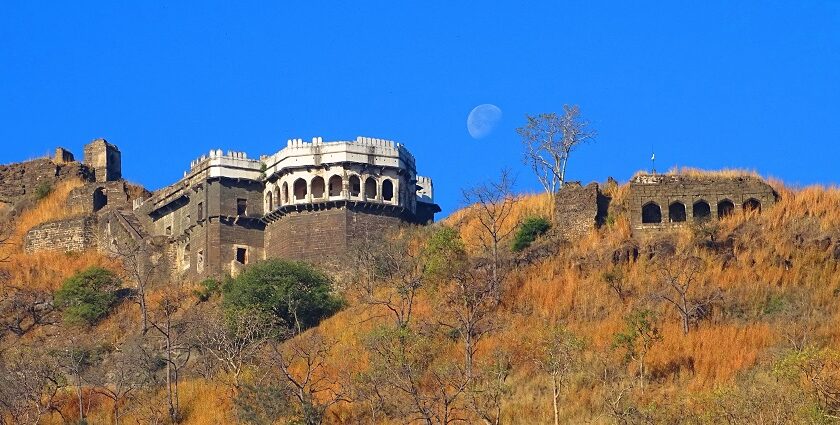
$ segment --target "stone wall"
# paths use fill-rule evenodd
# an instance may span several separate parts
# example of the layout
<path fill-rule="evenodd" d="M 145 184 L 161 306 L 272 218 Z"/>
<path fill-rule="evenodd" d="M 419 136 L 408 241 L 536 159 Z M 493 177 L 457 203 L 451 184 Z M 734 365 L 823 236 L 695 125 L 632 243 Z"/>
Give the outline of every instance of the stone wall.
<path fill-rule="evenodd" d="M 777 195 L 771 186 L 759 178 L 750 176 L 724 177 L 711 175 L 703 176 L 671 175 L 638 175 L 631 180 L 627 203 L 627 207 L 633 231 L 641 231 L 654 230 L 682 226 L 702 218 L 716 220 L 728 214 L 738 214 L 753 210 L 759 213 L 762 208 L 768 208 L 776 202 Z M 648 220 L 643 219 L 643 212 L 647 213 Z M 658 222 L 656 215 L 658 210 Z"/>
<path fill-rule="evenodd" d="M 556 214 L 555 221 L 556 228 L 560 234 L 567 238 L 580 237 L 601 224 L 606 216 L 607 199 L 600 192 L 598 184 L 593 182 L 584 187 L 578 182 L 568 182 L 558 192 L 555 199 Z"/>
<path fill-rule="evenodd" d="M 78 218 L 74 218 L 50 222 L 39 225 L 27 232 L 24 239 L 24 247 L 26 252 L 30 253 L 40 251 L 81 252 L 96 247 L 97 236 L 96 219 L 92 215 Z"/>
<path fill-rule="evenodd" d="M 87 168 L 77 162 L 58 164 L 47 158 L 42 158 L 24 162 L 5 165 L 0 165 L 0 204 L 6 204 L 6 207 L 13 207 L 18 203 L 25 200 L 34 200 L 40 187 L 51 187 L 63 180 L 73 178 L 87 179 L 89 175 Z"/>
<path fill-rule="evenodd" d="M 265 254 L 267 258 L 284 258 L 319 263 L 339 261 L 352 246 L 354 242 L 369 234 L 380 234 L 396 228 L 405 222 L 399 216 L 387 211 L 348 207 L 340 207 L 320 210 L 292 212 L 269 224 L 266 229 Z"/>
<path fill-rule="evenodd" d="M 84 146 L 84 158 L 83 163 L 88 166 L 92 171 L 96 182 L 116 181 L 122 178 L 121 171 L 121 153 L 117 147 L 103 139 L 97 139 Z"/>

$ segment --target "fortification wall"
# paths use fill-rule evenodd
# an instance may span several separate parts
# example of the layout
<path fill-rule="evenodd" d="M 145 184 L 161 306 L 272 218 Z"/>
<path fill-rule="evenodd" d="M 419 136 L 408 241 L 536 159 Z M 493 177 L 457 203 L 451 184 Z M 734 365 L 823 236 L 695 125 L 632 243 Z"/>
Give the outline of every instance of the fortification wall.
<path fill-rule="evenodd" d="M 265 254 L 267 258 L 284 258 L 317 263 L 340 261 L 355 240 L 359 240 L 367 234 L 381 234 L 396 228 L 404 223 L 400 217 L 392 212 L 341 207 L 314 211 L 292 212 L 269 224 L 266 229 Z"/>
<path fill-rule="evenodd" d="M 738 214 L 751 211 L 759 212 L 763 208 L 771 207 L 776 201 L 777 195 L 771 186 L 757 177 L 747 176 L 734 177 L 670 175 L 642 175 L 634 177 L 631 181 L 626 205 L 634 231 L 654 230 L 684 225 L 693 221 L 703 219 L 717 220 L 731 214 Z"/>
<path fill-rule="evenodd" d="M 96 218 L 92 216 L 84 217 L 74 218 L 50 222 L 39 225 L 27 232 L 24 239 L 24 250 L 29 253 L 40 251 L 80 252 L 97 247 L 97 231 Z"/>

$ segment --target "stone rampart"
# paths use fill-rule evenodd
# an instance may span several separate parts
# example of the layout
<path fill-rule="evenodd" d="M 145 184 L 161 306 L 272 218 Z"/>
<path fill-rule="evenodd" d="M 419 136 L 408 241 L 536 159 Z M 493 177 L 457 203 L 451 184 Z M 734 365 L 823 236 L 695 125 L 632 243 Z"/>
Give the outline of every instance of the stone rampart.
<path fill-rule="evenodd" d="M 95 217 L 91 216 L 79 217 L 49 222 L 39 225 L 27 232 L 24 239 L 24 250 L 29 253 L 41 251 L 80 252 L 96 247 L 97 226 Z"/>
<path fill-rule="evenodd" d="M 606 200 L 600 191 L 597 183 L 591 183 L 584 187 L 578 182 L 568 182 L 558 192 L 555 198 L 556 215 L 555 219 L 557 231 L 565 237 L 570 238 L 582 236 L 602 223 L 605 217 L 605 204 Z"/>

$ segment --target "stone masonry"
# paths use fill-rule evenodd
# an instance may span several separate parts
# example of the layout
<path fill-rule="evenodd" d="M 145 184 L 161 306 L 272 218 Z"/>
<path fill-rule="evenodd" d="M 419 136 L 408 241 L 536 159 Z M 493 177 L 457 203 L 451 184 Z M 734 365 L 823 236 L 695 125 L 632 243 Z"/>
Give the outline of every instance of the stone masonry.
<path fill-rule="evenodd" d="M 76 252 L 81 252 L 96 247 L 96 221 L 94 217 L 85 216 L 81 217 L 45 223 L 32 229 L 25 235 L 24 244 L 25 251 L 30 253 L 41 251 Z"/>

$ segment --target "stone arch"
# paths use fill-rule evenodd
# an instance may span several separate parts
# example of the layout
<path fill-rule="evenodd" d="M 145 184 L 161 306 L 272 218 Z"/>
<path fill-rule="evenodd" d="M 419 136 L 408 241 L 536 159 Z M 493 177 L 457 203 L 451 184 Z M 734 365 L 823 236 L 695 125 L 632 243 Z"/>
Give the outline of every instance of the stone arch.
<path fill-rule="evenodd" d="M 350 196 L 354 197 L 358 197 L 361 192 L 361 181 L 359 175 L 351 175 L 349 179 Z"/>
<path fill-rule="evenodd" d="M 375 199 L 377 194 L 377 183 L 375 177 L 368 177 L 365 181 L 365 197 L 368 199 Z"/>
<path fill-rule="evenodd" d="M 646 224 L 661 223 L 662 219 L 661 208 L 657 203 L 653 202 L 649 202 L 642 207 L 642 223 Z"/>
<path fill-rule="evenodd" d="M 324 178 L 320 176 L 315 176 L 311 181 L 311 187 L 312 197 L 316 199 L 323 198 L 325 193 L 325 183 Z"/>
<path fill-rule="evenodd" d="M 677 201 L 669 204 L 669 220 L 672 222 L 686 222 L 686 206 L 681 202 Z"/>
<path fill-rule="evenodd" d="M 385 178 L 382 183 L 382 197 L 384 201 L 391 202 L 394 200 L 394 187 L 393 183 L 391 179 Z"/>
<path fill-rule="evenodd" d="M 297 178 L 299 179 L 295 180 L 293 185 L 294 197 L 295 200 L 304 200 L 308 192 L 307 186 L 307 182 L 302 178 Z"/>
<path fill-rule="evenodd" d="M 282 199 L 284 204 L 288 204 L 289 202 L 289 193 L 288 182 L 283 182 L 282 187 Z"/>
<path fill-rule="evenodd" d="M 92 196 L 92 200 L 93 212 L 97 212 L 107 205 L 108 201 L 106 189 L 102 187 L 98 187 L 100 188 L 95 189 Z"/>
<path fill-rule="evenodd" d="M 754 198 L 748 198 L 743 204 L 743 209 L 744 213 L 761 213 L 761 202 Z"/>
<path fill-rule="evenodd" d="M 711 211 L 709 203 L 702 199 L 694 202 L 692 209 L 693 213 L 693 217 L 695 221 L 708 220 L 711 216 Z"/>
<path fill-rule="evenodd" d="M 266 211 L 269 212 L 274 210 L 273 194 L 270 188 L 269 190 L 266 194 L 265 199 Z"/>
<path fill-rule="evenodd" d="M 274 198 L 276 201 L 277 207 L 281 206 L 284 202 L 280 186 L 279 185 L 274 187 Z"/>
<path fill-rule="evenodd" d="M 184 245 L 183 252 L 182 265 L 184 269 L 188 269 L 190 266 L 190 253 L 191 249 L 189 241 Z"/>
<path fill-rule="evenodd" d="M 735 208 L 734 204 L 731 200 L 727 199 L 722 199 L 724 200 L 719 201 L 717 206 L 718 210 L 718 218 L 721 219 L 730 216 L 734 213 Z"/>
<path fill-rule="evenodd" d="M 343 180 L 341 176 L 337 175 L 334 175 L 329 178 L 328 183 L 328 196 L 332 197 L 336 196 L 340 196 L 343 188 Z"/>

